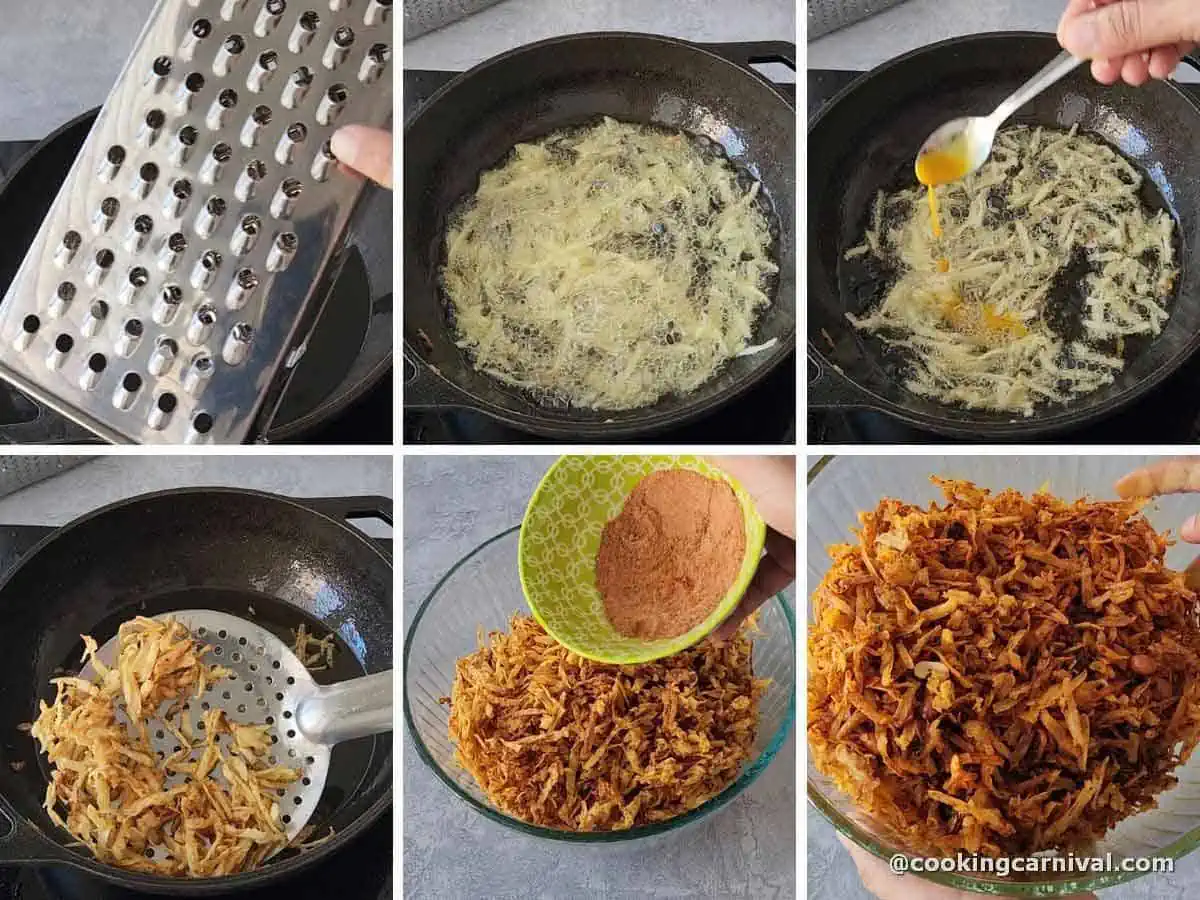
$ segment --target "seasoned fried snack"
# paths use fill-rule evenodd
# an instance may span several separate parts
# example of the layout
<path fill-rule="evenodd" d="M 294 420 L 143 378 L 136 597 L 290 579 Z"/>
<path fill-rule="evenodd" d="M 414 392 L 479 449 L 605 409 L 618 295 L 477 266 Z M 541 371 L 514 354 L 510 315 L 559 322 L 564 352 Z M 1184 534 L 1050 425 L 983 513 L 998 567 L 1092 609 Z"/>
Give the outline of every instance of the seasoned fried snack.
<path fill-rule="evenodd" d="M 555 641 L 531 617 L 513 616 L 509 633 L 491 632 L 490 642 L 458 662 L 450 704 L 449 735 L 457 746 L 456 757 L 495 805 L 522 820 L 546 827 L 578 831 L 616 830 L 667 820 L 699 806 L 733 782 L 752 752 L 757 722 L 757 708 L 768 682 L 752 677 L 750 640 L 741 635 L 723 644 L 709 642 L 656 662 L 627 666 L 598 663 L 573 654 Z"/>
<path fill-rule="evenodd" d="M 120 625 L 117 667 L 109 668 L 96 658 L 97 641 L 86 635 L 83 662 L 91 662 L 97 674 L 94 681 L 72 676 L 52 679 L 57 689 L 54 704 L 40 703 L 40 715 L 29 731 L 47 755 L 52 771 L 44 805 L 51 819 L 82 842 L 100 861 L 131 870 L 160 875 L 201 877 L 227 875 L 254 868 L 289 843 L 281 822 L 276 792 L 300 777 L 299 770 L 271 764 L 269 728 L 232 722 L 219 708 L 205 711 L 200 735 L 194 734 L 182 707 L 189 697 L 199 697 L 208 686 L 230 674 L 228 670 L 202 661 L 208 649 L 198 644 L 181 624 L 139 617 Z M 157 758 L 149 737 L 151 729 L 169 729 L 180 749 L 164 759 Z M 66 808 L 65 822 L 58 807 Z"/>
<path fill-rule="evenodd" d="M 1163 561 L 1168 539 L 1154 531 L 1135 501 L 1066 503 L 1040 491 L 1029 499 L 1012 490 L 993 495 L 967 482 L 935 479 L 946 495 L 946 505 L 923 509 L 888 498 L 862 516 L 858 544 L 832 547 L 833 565 L 813 597 L 815 619 L 809 630 L 808 740 L 814 764 L 907 850 L 929 854 L 1024 855 L 1041 850 L 1082 848 L 1130 815 L 1155 806 L 1155 795 L 1176 783 L 1171 770 L 1188 759 L 1200 736 L 1200 621 L 1196 597 Z"/>

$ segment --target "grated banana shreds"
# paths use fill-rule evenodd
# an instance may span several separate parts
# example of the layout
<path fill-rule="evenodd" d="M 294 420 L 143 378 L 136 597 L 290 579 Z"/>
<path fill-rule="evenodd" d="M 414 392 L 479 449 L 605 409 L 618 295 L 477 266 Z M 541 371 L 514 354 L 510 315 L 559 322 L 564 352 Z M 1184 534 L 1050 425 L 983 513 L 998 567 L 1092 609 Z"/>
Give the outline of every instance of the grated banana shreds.
<path fill-rule="evenodd" d="M 513 616 L 509 632 L 493 632 L 477 652 L 458 660 L 450 703 L 449 736 L 456 745 L 456 758 L 496 806 L 522 820 L 546 827 L 577 831 L 617 830 L 667 820 L 699 806 L 732 783 L 753 754 L 759 703 L 769 683 L 752 675 L 751 642 L 744 632 L 726 643 L 707 642 L 663 660 L 632 666 L 605 665 L 573 654 L 548 635 L 532 617 Z"/>
<path fill-rule="evenodd" d="M 231 672 L 202 660 L 209 648 L 200 646 L 180 623 L 139 617 L 120 625 L 117 664 L 110 668 L 95 658 L 97 642 L 85 635 L 83 663 L 91 662 L 97 674 L 92 681 L 70 676 L 51 679 L 57 690 L 53 704 L 40 701 L 40 714 L 30 730 L 48 759 L 52 773 L 44 804 L 50 819 L 73 835 L 102 862 L 135 871 L 166 876 L 211 877 L 251 870 L 288 844 L 275 793 L 300 777 L 299 770 L 271 764 L 269 727 L 231 722 L 219 708 L 205 710 L 201 737 L 193 733 L 182 706 Z M 164 759 L 156 757 L 149 731 L 160 726 L 174 736 L 181 748 Z M 217 742 L 227 736 L 226 750 Z"/>
<path fill-rule="evenodd" d="M 929 855 L 975 854 L 1021 856 L 1048 850 L 1083 852 L 1125 818 L 1155 806 L 1157 795 L 1177 784 L 1174 769 L 1187 761 L 1200 741 L 1200 600 L 1164 561 L 1169 541 L 1140 514 L 1140 501 L 1066 502 L 1042 490 L 1027 498 L 1013 489 L 994 494 L 967 482 L 934 478 L 946 500 L 924 508 L 888 498 L 862 514 L 856 542 L 828 548 L 833 562 L 813 596 L 808 638 L 808 736 L 810 759 L 879 827 L 908 852 Z"/>
<path fill-rule="evenodd" d="M 779 269 L 771 257 L 771 224 L 760 206 L 758 181 L 743 187 L 733 166 L 721 155 L 703 150 L 690 135 L 606 119 L 592 127 L 556 132 L 537 142 L 517 144 L 509 160 L 481 176 L 478 189 L 448 230 L 442 282 L 453 311 L 456 339 L 477 369 L 546 401 L 586 408 L 620 410 L 645 406 L 668 394 L 690 392 L 709 380 L 726 362 L 750 348 L 756 316 L 772 302 L 765 288 Z"/>
<path fill-rule="evenodd" d="M 335 636 L 331 633 L 319 639 L 308 632 L 306 626 L 302 623 L 294 632 L 293 652 L 308 671 L 320 671 L 328 669 L 332 666 L 335 649 Z"/>
<path fill-rule="evenodd" d="M 999 132 L 990 160 L 962 181 L 936 188 L 944 234 L 934 238 L 923 186 L 877 196 L 864 242 L 844 254 L 847 259 L 872 255 L 898 273 L 881 301 L 862 316 L 847 315 L 853 326 L 904 352 L 910 365 L 905 385 L 915 393 L 950 405 L 1031 415 L 1040 404 L 1063 404 L 1109 384 L 1124 367 L 1124 340 L 1159 335 L 1169 318 L 1168 302 L 1178 276 L 1174 245 L 1174 223 L 1167 211 L 1149 212 L 1139 196 L 1143 176 L 1109 146 L 1075 133 L 1014 125 Z M 1077 284 L 1083 296 L 1077 329 L 1054 328 L 1051 319 L 1064 314 L 1051 292 L 1086 267 Z"/>

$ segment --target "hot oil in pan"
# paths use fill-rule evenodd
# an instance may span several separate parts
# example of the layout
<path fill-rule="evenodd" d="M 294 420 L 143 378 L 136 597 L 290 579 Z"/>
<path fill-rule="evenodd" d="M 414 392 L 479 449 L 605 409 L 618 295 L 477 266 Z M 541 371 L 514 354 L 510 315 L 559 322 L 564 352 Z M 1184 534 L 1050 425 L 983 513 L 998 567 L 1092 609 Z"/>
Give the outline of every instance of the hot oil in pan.
<path fill-rule="evenodd" d="M 669 136 L 684 135 L 706 160 L 719 160 L 735 172 L 739 190 L 748 191 L 756 181 L 761 184 L 754 203 L 767 221 L 770 239 L 766 255 L 779 267 L 781 228 L 779 217 L 767 187 L 747 166 L 734 163 L 720 143 L 706 136 L 654 123 L 636 122 L 611 115 L 610 118 Z M 438 249 L 436 275 L 440 304 L 447 332 L 453 343 L 459 338 L 454 306 L 445 286 L 443 273 L 447 262 L 447 243 L 445 238 L 472 205 L 480 184 L 478 177 L 473 186 L 452 205 L 439 231 L 443 236 Z M 539 407 L 571 411 L 573 405 L 553 392 L 515 387 L 497 379 L 491 379 L 497 389 Z M 556 149 L 561 159 L 571 162 L 571 148 L 561 147 L 561 139 L 577 135 L 596 126 L 604 117 L 597 117 L 582 123 L 525 139 L 522 143 L 550 142 L 552 151 Z M 776 302 L 779 276 L 778 272 L 763 277 L 758 287 L 770 298 L 770 305 Z M 769 305 L 758 312 L 753 328 L 750 346 L 754 346 L 764 341 L 759 329 Z M 516 149 L 515 145 L 492 166 L 481 172 L 480 176 L 502 168 L 513 159 Z M 720 377 L 734 361 L 730 359 L 714 372 L 710 382 Z M 645 236 L 647 241 L 670 239 L 664 227 L 663 232 Z M 475 370 L 476 362 L 469 350 L 460 350 L 468 365 Z M 671 333 L 662 337 L 663 343 L 671 343 L 675 338 Z M 713 199 L 713 212 L 719 212 L 723 207 Z M 672 394 L 655 401 L 659 403 L 672 399 Z M 530 340 L 537 340 L 537 335 L 529 335 Z"/>
<path fill-rule="evenodd" d="M 122 623 L 139 615 L 150 617 L 185 609 L 208 609 L 227 613 L 244 618 L 275 634 L 290 648 L 295 644 L 294 630 L 304 624 L 308 633 L 319 639 L 333 633 L 335 648 L 330 668 L 313 672 L 313 679 L 320 684 L 332 684 L 360 677 L 367 673 L 342 635 L 302 609 L 268 595 L 236 590 L 193 588 L 156 596 L 127 607 L 97 623 L 89 633 L 101 646 L 113 636 Z M 376 737 L 366 737 L 340 743 L 333 747 L 325 787 L 310 822 L 314 827 L 312 838 L 320 838 L 329 830 L 325 824 L 339 807 L 359 792 L 370 770 Z M 83 645 L 81 640 L 61 664 L 62 671 L 74 674 L 79 671 Z M 40 687 L 48 703 L 53 697 L 53 688 L 48 684 Z M 38 754 L 39 764 L 47 781 L 49 777 L 44 755 Z M 272 859 L 290 858 L 297 851 L 287 850 Z M 259 724 L 249 713 L 243 721 Z"/>
<path fill-rule="evenodd" d="M 1083 280 L 1097 269 L 1078 248 L 1067 264 L 1060 269 L 1048 292 L 1043 316 L 1051 331 L 1068 344 L 1082 337 L 1085 295 Z M 846 260 L 844 247 L 839 249 L 838 278 L 845 309 L 857 315 L 878 306 L 901 274 L 885 261 L 870 254 Z M 1167 305 L 1168 312 L 1172 311 L 1187 262 L 1182 251 L 1182 230 L 1177 213 L 1164 197 L 1151 177 L 1118 147 L 1095 132 L 1080 131 L 1080 135 L 1104 144 L 1122 157 L 1143 175 L 1138 197 L 1143 207 L 1152 215 L 1165 210 L 1174 222 L 1172 241 L 1179 275 Z M 879 336 L 854 329 L 854 333 L 890 380 L 903 384 L 909 376 L 912 362 L 908 351 L 883 340 Z M 1122 358 L 1127 365 L 1118 378 L 1166 332 L 1166 325 L 1158 336 L 1140 335 L 1103 343 L 1103 349 Z M 917 180 L 923 185 L 941 184 L 962 176 L 955 168 L 956 159 L 937 160 L 936 172 L 918 165 Z M 1007 209 L 1007 185 L 990 188 L 987 202 L 988 216 L 1000 221 L 1010 220 L 1012 215 Z M 908 209 L 904 202 L 888 199 L 880 232 L 898 224 Z M 889 196 L 912 185 L 913 171 L 905 165 L 882 189 Z M 931 188 L 928 200 L 936 234 L 941 231 L 939 224 L 951 213 L 940 208 Z M 872 212 L 869 208 L 853 233 L 860 235 L 865 232 Z M 1068 129 L 1041 125 L 1044 131 L 1064 131 Z M 1023 122 L 1027 125 L 1040 125 L 1036 122 Z"/>

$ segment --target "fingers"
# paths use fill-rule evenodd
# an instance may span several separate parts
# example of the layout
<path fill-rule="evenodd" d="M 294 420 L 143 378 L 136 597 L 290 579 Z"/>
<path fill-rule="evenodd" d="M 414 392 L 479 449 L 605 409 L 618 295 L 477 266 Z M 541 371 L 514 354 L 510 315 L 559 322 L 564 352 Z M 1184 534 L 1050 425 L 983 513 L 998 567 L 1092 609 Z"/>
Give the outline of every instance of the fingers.
<path fill-rule="evenodd" d="M 1124 499 L 1151 497 L 1166 494 L 1200 492 L 1200 457 L 1184 457 L 1175 459 L 1163 460 L 1130 473 L 1118 480 L 1115 486 L 1118 496 Z"/>
<path fill-rule="evenodd" d="M 793 582 L 795 578 L 795 544 L 791 539 L 777 532 L 769 531 L 766 540 L 766 552 L 749 587 L 731 614 L 713 633 L 718 638 L 724 640 L 734 637 L 742 622 L 761 605 Z"/>
<path fill-rule="evenodd" d="M 1150 80 L 1149 67 L 1149 52 L 1131 54 L 1125 58 L 1121 68 L 1121 76 L 1124 81 L 1134 87 L 1141 86 Z"/>
<path fill-rule="evenodd" d="M 726 472 L 739 482 L 752 497 L 759 512 L 766 524 L 775 530 L 795 539 L 796 478 L 795 457 L 786 456 L 724 456 L 708 458 L 710 463 Z"/>
<path fill-rule="evenodd" d="M 335 157 L 344 165 L 387 188 L 391 188 L 393 179 L 393 139 L 391 134 L 382 130 L 359 125 L 349 125 L 341 128 L 332 135 L 331 148 Z"/>
<path fill-rule="evenodd" d="M 1193 516 L 1184 523 L 1180 531 L 1180 535 L 1183 540 L 1190 543 L 1200 543 L 1200 514 Z M 1195 576 L 1200 578 L 1200 571 L 1196 571 Z"/>
<path fill-rule="evenodd" d="M 1115 84 L 1121 77 L 1122 60 L 1096 59 L 1091 64 L 1092 76 L 1102 84 L 1108 85 Z"/>
<path fill-rule="evenodd" d="M 1078 57 L 1090 59 L 1104 58 L 1119 59 L 1157 47 L 1188 41 L 1195 42 L 1200 32 L 1200 7 L 1191 0 L 1121 0 L 1121 2 L 1098 4 L 1095 9 L 1068 10 L 1060 24 L 1058 36 L 1063 47 Z"/>
<path fill-rule="evenodd" d="M 1149 66 L 1149 72 L 1152 77 L 1159 80 L 1169 78 L 1178 66 L 1183 56 L 1189 49 L 1181 45 L 1177 44 L 1171 46 L 1157 47 L 1152 51 Z"/>

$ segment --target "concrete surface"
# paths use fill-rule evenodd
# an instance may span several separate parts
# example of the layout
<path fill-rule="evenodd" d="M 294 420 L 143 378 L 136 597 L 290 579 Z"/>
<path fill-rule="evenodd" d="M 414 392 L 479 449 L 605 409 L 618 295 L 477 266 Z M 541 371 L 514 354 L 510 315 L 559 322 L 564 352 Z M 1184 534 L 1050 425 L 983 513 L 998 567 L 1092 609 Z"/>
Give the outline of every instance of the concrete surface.
<path fill-rule="evenodd" d="M 579 847 L 538 841 L 489 822 L 458 800 L 419 759 L 409 734 L 404 735 L 404 896 L 409 900 L 500 900 L 507 898 L 553 900 L 633 900 L 637 898 L 753 898 L 757 900 L 787 900 L 796 896 L 795 855 L 795 787 L 796 739 L 794 730 L 779 754 L 757 781 L 731 804 L 678 836 L 668 835 L 656 841 L 604 847 Z M 407 621 L 448 568 L 485 540 L 519 522 L 531 491 L 554 457 L 409 457 L 404 460 L 404 608 Z"/>
<path fill-rule="evenodd" d="M 702 42 L 720 42 L 766 40 L 796 40 L 796 7 L 792 0 L 742 0 L 733 6 L 724 0 L 691 0 L 679 3 L 668 0 L 504 0 L 497 5 L 404 44 L 404 67 L 418 69 L 464 70 L 496 54 L 533 41 L 564 34 L 609 30 L 632 31 L 672 36 Z M 771 66 L 768 75 L 782 82 L 795 80 L 782 66 Z"/>
<path fill-rule="evenodd" d="M 226 486 L 253 489 L 299 497 L 370 495 L 392 496 L 392 460 L 390 456 L 334 456 L 326 457 L 263 455 L 249 456 L 107 456 L 96 459 L 0 499 L 0 525 L 59 525 L 111 502 L 156 490 L 189 486 Z M 360 524 L 364 532 L 374 537 L 391 537 L 389 527 L 373 521 Z"/>

